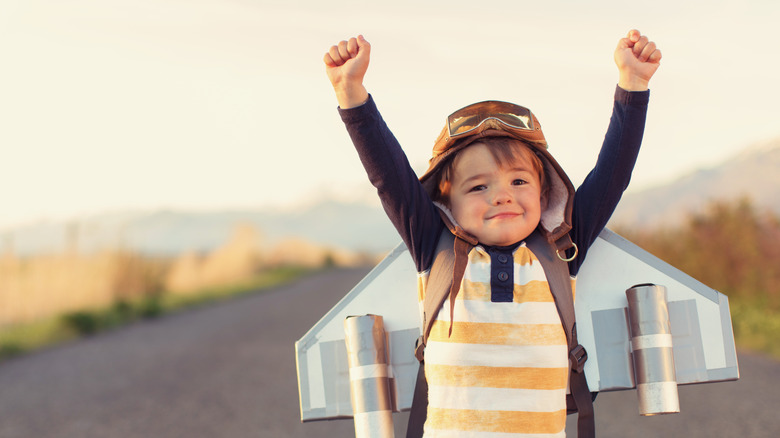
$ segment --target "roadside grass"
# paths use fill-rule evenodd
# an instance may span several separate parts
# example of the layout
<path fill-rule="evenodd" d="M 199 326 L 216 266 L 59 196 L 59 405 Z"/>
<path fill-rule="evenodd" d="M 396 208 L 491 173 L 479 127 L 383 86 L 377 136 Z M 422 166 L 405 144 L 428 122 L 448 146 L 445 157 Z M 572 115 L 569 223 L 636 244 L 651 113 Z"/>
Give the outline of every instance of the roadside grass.
<path fill-rule="evenodd" d="M 736 344 L 738 348 L 765 353 L 780 361 L 780 312 L 760 301 L 751 301 L 734 299 L 730 298 L 729 303 Z"/>
<path fill-rule="evenodd" d="M 71 312 L 63 315 L 0 328 L 0 361 L 44 348 L 126 325 L 135 321 L 154 318 L 177 311 L 207 304 L 250 293 L 261 292 L 292 281 L 317 270 L 316 269 L 299 267 L 283 267 L 264 271 L 245 281 L 226 286 L 207 288 L 184 295 L 176 295 L 163 292 L 149 295 L 137 299 L 117 301 L 109 308 Z"/>

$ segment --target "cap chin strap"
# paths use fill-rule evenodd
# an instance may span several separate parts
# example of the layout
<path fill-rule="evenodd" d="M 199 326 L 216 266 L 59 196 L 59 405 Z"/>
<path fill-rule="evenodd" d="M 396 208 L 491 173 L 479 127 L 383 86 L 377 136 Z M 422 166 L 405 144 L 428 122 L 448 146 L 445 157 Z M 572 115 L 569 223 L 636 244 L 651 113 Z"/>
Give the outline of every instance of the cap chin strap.
<path fill-rule="evenodd" d="M 465 273 L 465 269 L 468 262 L 468 254 L 476 244 L 465 240 L 456 234 L 454 245 L 455 263 L 453 273 L 453 280 L 449 290 L 450 310 L 450 323 L 448 337 L 451 337 L 454 320 L 454 312 L 455 300 Z"/>
<path fill-rule="evenodd" d="M 449 291 L 450 309 L 450 323 L 448 337 L 451 336 L 453 327 L 455 299 L 460 289 L 460 285 L 463 279 L 468 261 L 468 255 L 472 248 L 478 244 L 478 240 L 472 235 L 456 224 L 449 210 L 446 206 L 436 203 L 441 217 L 445 225 L 455 237 L 453 247 L 455 257 L 453 271 L 453 276 Z"/>

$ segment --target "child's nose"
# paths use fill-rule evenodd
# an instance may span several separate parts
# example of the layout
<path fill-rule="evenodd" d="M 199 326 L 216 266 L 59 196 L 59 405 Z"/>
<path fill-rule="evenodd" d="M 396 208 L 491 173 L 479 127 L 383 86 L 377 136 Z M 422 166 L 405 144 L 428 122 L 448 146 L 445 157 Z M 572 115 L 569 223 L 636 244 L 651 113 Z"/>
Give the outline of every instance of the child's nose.
<path fill-rule="evenodd" d="M 493 199 L 493 203 L 496 205 L 500 205 L 508 203 L 512 200 L 509 190 L 505 188 L 498 188 L 494 194 Z"/>

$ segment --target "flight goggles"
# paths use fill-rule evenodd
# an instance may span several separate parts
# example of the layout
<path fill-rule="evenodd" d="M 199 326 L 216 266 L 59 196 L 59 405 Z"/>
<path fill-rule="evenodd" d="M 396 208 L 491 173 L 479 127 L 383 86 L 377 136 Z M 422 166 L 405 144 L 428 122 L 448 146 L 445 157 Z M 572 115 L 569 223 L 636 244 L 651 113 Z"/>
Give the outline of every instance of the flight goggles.
<path fill-rule="evenodd" d="M 451 114 L 447 119 L 447 126 L 450 139 L 465 135 L 476 131 L 489 120 L 494 120 L 510 128 L 521 130 L 533 131 L 535 129 L 534 122 L 534 117 L 529 109 L 512 103 L 496 101 L 487 101 L 473 104 L 460 109 Z"/>

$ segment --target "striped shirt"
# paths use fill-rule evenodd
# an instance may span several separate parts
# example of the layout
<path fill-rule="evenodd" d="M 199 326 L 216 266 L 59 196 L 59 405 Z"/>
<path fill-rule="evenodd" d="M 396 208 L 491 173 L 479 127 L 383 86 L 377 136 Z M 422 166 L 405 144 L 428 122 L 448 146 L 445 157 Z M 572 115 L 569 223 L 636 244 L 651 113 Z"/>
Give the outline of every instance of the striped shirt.
<path fill-rule="evenodd" d="M 566 337 L 541 264 L 524 243 L 514 251 L 513 300 L 509 302 L 491 302 L 491 257 L 481 245 L 471 250 L 463 281 L 455 302 L 453 328 L 450 337 L 449 298 L 443 305 L 433 324 L 425 352 L 426 376 L 429 386 L 427 419 L 425 425 L 425 437 L 565 437 L 568 360 Z M 420 285 L 427 283 L 424 275 Z"/>

